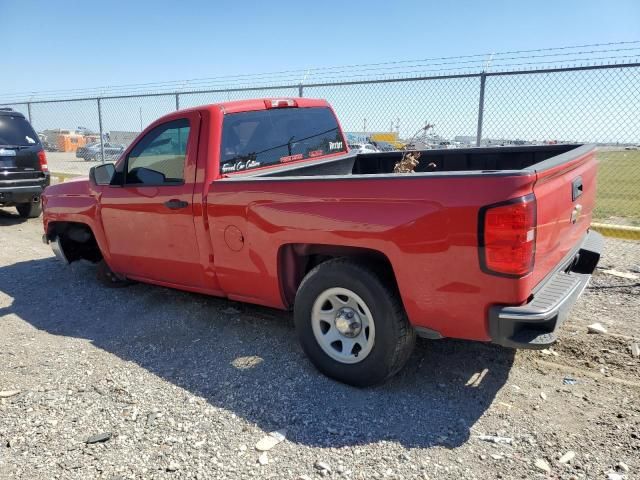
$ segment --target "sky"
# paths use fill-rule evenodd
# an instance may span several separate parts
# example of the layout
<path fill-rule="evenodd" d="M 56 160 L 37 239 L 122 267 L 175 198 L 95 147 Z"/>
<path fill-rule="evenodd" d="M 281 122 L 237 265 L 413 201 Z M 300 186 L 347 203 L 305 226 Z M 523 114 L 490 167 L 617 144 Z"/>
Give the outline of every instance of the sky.
<path fill-rule="evenodd" d="M 176 1 L 154 0 L 64 1 L 0 0 L 0 24 L 2 28 L 2 68 L 12 74 L 0 74 L 0 97 L 10 93 L 80 88 L 208 77 L 228 74 L 265 72 L 292 69 L 411 59 L 631 40 L 640 40 L 640 0 L 468 1 L 344 1 L 326 0 L 310 2 L 285 0 L 255 1 Z"/>
<path fill-rule="evenodd" d="M 640 40 L 640 0 L 468 1 L 303 1 L 277 0 L 259 2 L 241 1 L 72 1 L 0 0 L 0 23 L 3 31 L 0 68 L 0 99 L 19 96 L 37 98 L 41 92 L 102 87 L 339 66 L 591 44 Z M 640 69 L 599 73 L 562 74 L 554 77 L 488 78 L 484 133 L 499 138 L 565 138 L 601 141 L 637 141 L 640 129 L 636 112 L 640 110 Z M 305 96 L 327 98 L 333 105 L 346 131 L 387 130 L 395 122 L 404 136 L 428 122 L 437 124 L 435 132 L 448 137 L 476 134 L 479 82 L 478 78 L 453 81 L 305 89 Z M 102 101 L 103 129 L 137 131 L 162 115 L 176 109 L 173 96 Z M 98 129 L 95 101 L 31 105 L 35 129 L 88 127 Z M 180 107 L 186 107 L 235 99 L 230 94 L 181 95 Z M 297 96 L 297 89 L 250 92 L 248 96 Z M 592 120 L 585 121 L 585 116 L 603 118 L 595 132 Z M 15 108 L 26 114 L 26 104 Z"/>

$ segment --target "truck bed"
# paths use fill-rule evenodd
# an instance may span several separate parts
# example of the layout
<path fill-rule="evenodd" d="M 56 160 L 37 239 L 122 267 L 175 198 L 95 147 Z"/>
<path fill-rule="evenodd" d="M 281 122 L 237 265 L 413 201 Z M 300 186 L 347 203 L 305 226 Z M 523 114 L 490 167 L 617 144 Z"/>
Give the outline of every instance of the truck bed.
<path fill-rule="evenodd" d="M 578 155 L 593 148 L 589 145 L 572 144 L 527 146 L 433 150 L 420 150 L 420 162 L 416 169 L 416 173 L 428 173 L 457 172 L 466 174 L 477 173 L 487 173 L 513 175 L 519 171 L 531 173 L 564 162 L 570 157 Z M 260 178 L 270 177 L 318 176 L 371 175 L 392 175 L 395 164 L 402 159 L 403 151 L 363 154 L 349 154 L 307 164 L 301 162 L 294 165 L 284 165 L 280 167 L 243 173 L 238 175 L 244 177 L 248 176 Z"/>
<path fill-rule="evenodd" d="M 482 340 L 490 339 L 487 325 L 483 320 L 470 325 L 467 318 L 486 318 L 488 313 L 487 298 L 500 305 L 521 305 L 531 299 L 536 286 L 551 275 L 567 256 L 574 255 L 588 231 L 595 199 L 595 165 L 593 145 L 564 145 L 503 147 L 423 151 L 417 174 L 391 174 L 403 152 L 358 155 L 348 154 L 325 159 L 235 173 L 216 181 L 207 199 L 208 216 L 218 221 L 213 234 L 214 252 L 227 249 L 223 233 L 228 225 L 236 225 L 253 247 L 233 257 L 216 257 L 218 276 L 225 291 L 236 291 L 238 300 L 249 300 L 259 284 L 263 296 L 271 296 L 266 305 L 278 306 L 283 288 L 274 281 L 269 292 L 263 280 L 265 271 L 278 272 L 278 264 L 266 265 L 255 264 L 255 258 L 283 259 L 283 245 L 322 244 L 358 247 L 364 245 L 384 253 L 394 267 L 405 307 L 414 326 L 428 328 L 444 336 Z M 517 280 L 488 274 L 478 269 L 479 215 L 481 208 L 535 193 L 537 224 L 534 268 L 531 273 Z M 572 183 L 580 181 L 580 190 L 572 196 Z M 452 295 L 460 299 L 460 308 L 451 304 Z M 242 278 L 241 282 L 226 283 L 230 278 Z M 426 172 L 429 163 L 436 167 Z"/>

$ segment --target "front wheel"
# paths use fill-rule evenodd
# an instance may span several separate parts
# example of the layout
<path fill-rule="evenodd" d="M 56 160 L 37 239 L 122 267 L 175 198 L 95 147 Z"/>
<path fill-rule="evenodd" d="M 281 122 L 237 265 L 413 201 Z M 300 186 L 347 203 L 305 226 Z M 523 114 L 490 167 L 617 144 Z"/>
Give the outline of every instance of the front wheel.
<path fill-rule="evenodd" d="M 302 282 L 296 296 L 294 310 L 294 319 L 299 340 L 304 351 L 318 370 L 330 377 L 348 384 L 361 387 L 381 383 L 397 373 L 404 365 L 412 352 L 415 341 L 415 333 L 408 320 L 396 289 L 369 268 L 346 258 L 339 258 L 322 263 L 309 272 Z"/>
<path fill-rule="evenodd" d="M 42 211 L 42 207 L 41 198 L 36 202 L 32 202 L 17 204 L 16 208 L 20 217 L 25 218 L 38 218 Z"/>

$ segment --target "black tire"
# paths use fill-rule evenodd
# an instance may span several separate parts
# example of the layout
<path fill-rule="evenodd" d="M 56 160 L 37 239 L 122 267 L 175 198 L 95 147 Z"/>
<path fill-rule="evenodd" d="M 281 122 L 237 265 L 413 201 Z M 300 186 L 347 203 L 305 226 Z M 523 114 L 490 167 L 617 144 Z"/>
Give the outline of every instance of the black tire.
<path fill-rule="evenodd" d="M 20 217 L 25 218 L 38 218 L 42 212 L 42 208 L 41 199 L 36 202 L 32 202 L 17 204 L 16 208 Z"/>
<path fill-rule="evenodd" d="M 99 282 L 105 286 L 111 288 L 120 288 L 128 286 L 136 283 L 127 279 L 123 276 L 115 273 L 111 270 L 104 260 L 101 260 L 97 265 L 96 276 Z"/>
<path fill-rule="evenodd" d="M 381 276 L 371 269 L 348 258 L 336 258 L 320 264 L 310 271 L 303 280 L 297 292 L 294 307 L 294 320 L 298 337 L 304 351 L 316 368 L 324 374 L 344 383 L 360 387 L 370 386 L 381 383 L 397 373 L 404 365 L 410 356 L 415 344 L 415 332 L 408 320 L 396 288 L 389 281 L 384 282 Z M 311 320 L 314 302 L 324 291 L 335 287 L 347 288 L 359 296 L 368 306 L 375 324 L 375 337 L 373 346 L 369 354 L 358 363 L 342 363 L 330 357 L 319 344 L 314 334 Z"/>

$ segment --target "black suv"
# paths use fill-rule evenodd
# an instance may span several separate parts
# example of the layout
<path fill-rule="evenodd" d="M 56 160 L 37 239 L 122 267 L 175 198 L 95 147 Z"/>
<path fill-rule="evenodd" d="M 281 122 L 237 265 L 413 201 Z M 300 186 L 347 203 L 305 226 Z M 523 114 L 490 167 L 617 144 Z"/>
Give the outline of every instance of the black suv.
<path fill-rule="evenodd" d="M 38 136 L 23 114 L 6 107 L 0 107 L 0 206 L 15 206 L 20 216 L 24 218 L 37 218 L 41 212 L 41 193 L 50 183 L 50 178 L 45 151 Z"/>

